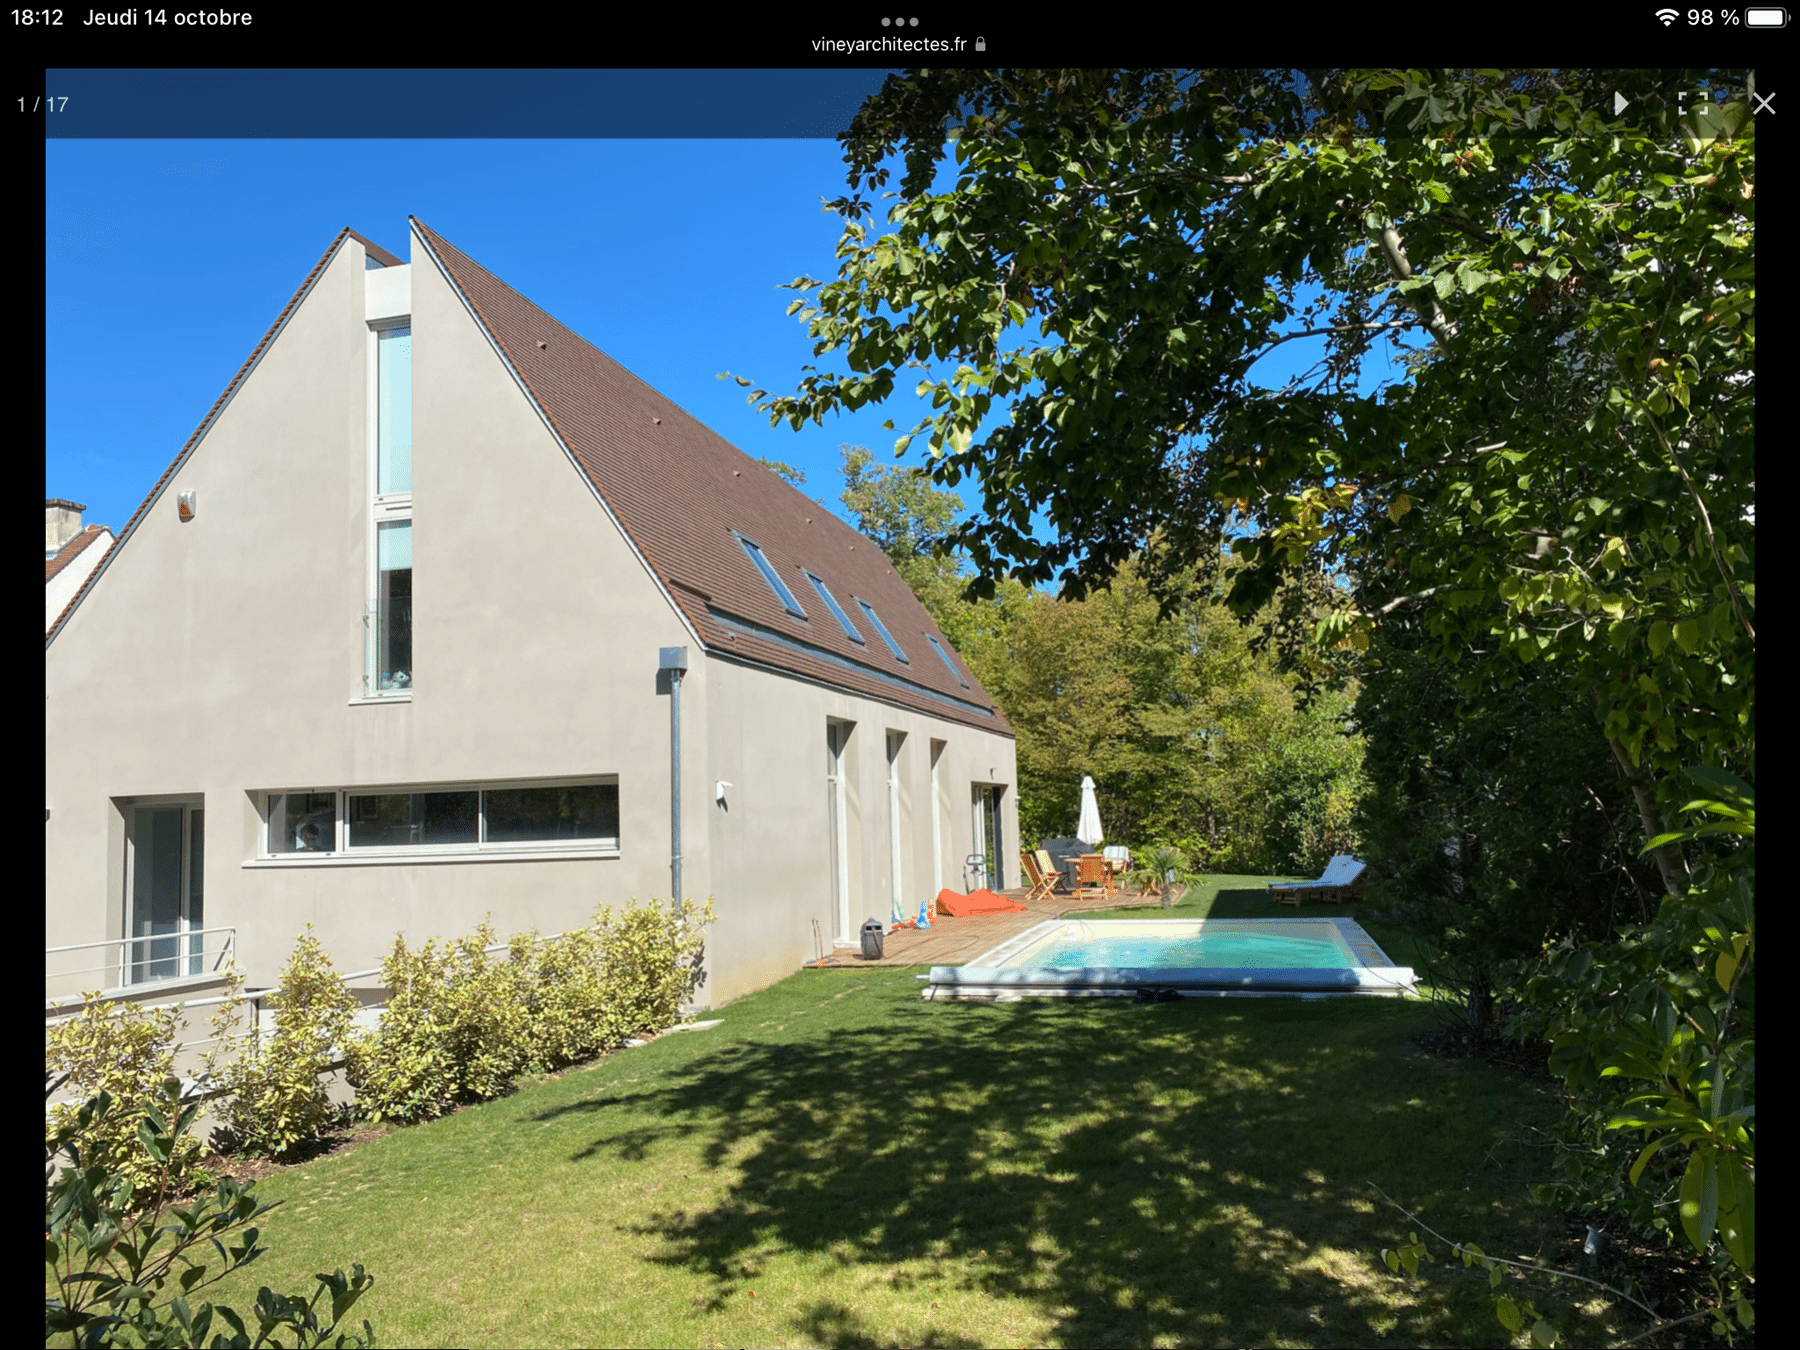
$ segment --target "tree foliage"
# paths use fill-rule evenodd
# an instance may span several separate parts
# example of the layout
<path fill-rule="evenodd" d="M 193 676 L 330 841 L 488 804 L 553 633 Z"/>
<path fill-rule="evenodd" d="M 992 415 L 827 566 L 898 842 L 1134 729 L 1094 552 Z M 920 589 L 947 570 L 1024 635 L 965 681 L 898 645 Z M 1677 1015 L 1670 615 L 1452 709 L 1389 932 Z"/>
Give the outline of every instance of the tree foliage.
<path fill-rule="evenodd" d="M 1349 850 L 1362 742 L 1347 729 L 1348 700 L 1335 694 L 1302 707 L 1292 677 L 1276 671 L 1274 655 L 1220 603 L 1232 562 L 1222 557 L 1191 577 L 1172 604 L 1154 595 L 1133 558 L 1106 585 L 1078 600 L 1057 598 L 1004 578 L 987 599 L 968 596 L 965 561 L 943 544 L 962 502 L 914 471 L 874 464 L 866 449 L 845 449 L 845 503 L 859 529 L 880 543 L 1016 730 L 1021 833 L 1027 838 L 1070 834 L 1076 826 L 1081 776 L 1093 775 L 1110 837 L 1136 845 L 1173 844 L 1205 871 L 1317 872 L 1332 852 Z"/>
<path fill-rule="evenodd" d="M 1213 554 L 1228 518 L 1249 526 L 1231 598 L 1242 613 L 1267 602 L 1283 569 L 1334 558 L 1366 584 L 1330 635 L 1366 649 L 1371 625 L 1388 606 L 1416 605 L 1445 648 L 1481 654 L 1468 681 L 1505 684 L 1525 661 L 1579 662 L 1602 695 L 1605 731 L 1643 780 L 1644 833 L 1662 832 L 1651 807 L 1658 782 L 1685 762 L 1745 763 L 1753 732 L 1754 153 L 1740 76 L 1687 70 L 1666 77 L 1718 100 L 1682 119 L 1658 72 L 1112 71 L 916 71 L 890 78 L 843 135 L 852 192 L 832 203 L 845 219 L 836 280 L 797 279 L 795 310 L 840 371 L 812 371 L 792 396 L 753 391 L 757 406 L 792 425 L 888 399 L 914 364 L 949 372 L 916 382 L 928 412 L 900 443 L 923 439 L 938 483 L 974 482 L 980 502 L 948 539 L 967 552 L 982 590 L 1006 574 L 1080 595 L 1154 540 L 1144 571 L 1159 591 Z M 1276 390 L 1256 383 L 1257 362 L 1301 337 L 1323 344 L 1318 364 Z M 1393 337 L 1411 344 L 1411 371 L 1387 390 L 1359 378 L 1365 359 Z M 863 192 L 887 186 L 894 152 L 907 164 L 883 233 Z M 1614 88 L 1633 100 L 1630 120 L 1611 115 Z M 1666 886 L 1680 889 L 1679 859 L 1662 857 Z M 954 155 L 954 183 L 936 185 L 944 155 Z"/>
<path fill-rule="evenodd" d="M 1659 1073 L 1641 1128 L 1684 1140 L 1683 1213 L 1704 1245 L 1720 1212 L 1751 1213 L 1753 1058 L 1696 1010 L 1700 976 L 1752 938 L 1753 866 L 1729 869 L 1664 820 L 1682 805 L 1688 765 L 1755 781 L 1755 141 L 1746 71 L 1160 70 L 918 70 L 891 77 L 842 135 L 850 190 L 831 204 L 845 219 L 836 279 L 793 282 L 817 358 L 791 395 L 753 389 L 753 404 L 792 426 L 915 391 L 927 406 L 898 445 L 919 444 L 939 486 L 974 485 L 975 507 L 945 538 L 969 557 L 976 592 L 996 595 L 1006 576 L 1077 599 L 1128 569 L 1168 606 L 1235 533 L 1228 599 L 1238 614 L 1264 613 L 1288 576 L 1346 578 L 1347 603 L 1286 606 L 1316 616 L 1320 646 L 1377 657 L 1367 672 L 1391 862 L 1435 886 L 1441 934 L 1484 970 L 1503 957 L 1538 888 L 1586 871 L 1587 881 L 1526 929 L 1570 939 L 1563 964 L 1529 988 L 1560 1010 L 1558 1068 L 1572 1078 Z M 1628 824 L 1655 867 L 1663 909 L 1602 953 L 1588 947 L 1609 881 L 1634 898 L 1645 877 L 1622 843 Z M 1398 839 L 1407 806 L 1421 809 L 1439 841 Z M 1282 348 L 1317 358 L 1297 374 L 1268 377 Z M 868 195 L 889 188 L 896 154 L 904 164 L 881 228 Z M 1754 1022 L 1742 982 L 1729 993 L 1738 1029 Z M 1128 697 L 1101 662 L 1097 697 Z M 1410 731 L 1402 713 L 1412 696 L 1433 711 Z M 1732 1261 L 1751 1249 L 1743 1234 L 1725 1240 Z"/>
<path fill-rule="evenodd" d="M 129 1107 L 102 1091 L 67 1116 L 47 1143 L 46 1246 L 46 1341 L 80 1346 L 211 1347 L 368 1347 L 376 1342 L 367 1320 L 360 1334 L 338 1328 L 375 1279 L 360 1266 L 316 1276 L 312 1293 L 281 1294 L 263 1285 L 248 1316 L 228 1305 L 199 1301 L 194 1297 L 266 1253 L 256 1221 L 276 1205 L 257 1201 L 253 1189 L 225 1178 L 189 1197 L 179 1159 L 190 1147 L 198 1104 L 184 1101 L 178 1081 L 170 1079 L 140 1106 Z M 105 1140 L 124 1127 L 134 1132 L 153 1171 L 148 1186 L 106 1161 L 116 1154 Z M 51 1091 L 63 1080 L 50 1077 Z"/>
<path fill-rule="evenodd" d="M 97 989 L 84 994 L 80 1010 L 50 1023 L 46 1030 L 46 1072 L 71 1089 L 77 1099 L 51 1105 L 46 1114 L 46 1144 L 75 1129 L 82 1102 L 104 1095 L 124 1103 L 151 1100 L 175 1073 L 177 1014 L 175 1008 L 150 1006 L 130 1001 L 108 1002 Z M 144 1152 L 135 1116 L 122 1110 L 88 1114 L 79 1127 L 88 1165 L 103 1168 L 108 1176 L 140 1193 L 170 1177 L 180 1186 L 200 1170 L 203 1149 L 190 1132 L 179 1135 L 167 1159 L 152 1159 Z"/>

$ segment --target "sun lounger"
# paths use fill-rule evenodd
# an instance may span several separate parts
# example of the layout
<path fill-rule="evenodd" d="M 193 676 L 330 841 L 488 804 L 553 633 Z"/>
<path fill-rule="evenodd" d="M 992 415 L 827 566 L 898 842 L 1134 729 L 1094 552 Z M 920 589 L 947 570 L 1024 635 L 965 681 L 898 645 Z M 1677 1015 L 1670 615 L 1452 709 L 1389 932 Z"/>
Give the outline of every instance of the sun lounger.
<path fill-rule="evenodd" d="M 1349 855 L 1339 855 L 1332 858 L 1319 879 L 1313 881 L 1270 883 L 1267 887 L 1272 898 L 1283 904 L 1300 905 L 1303 899 L 1310 896 L 1326 903 L 1340 903 L 1350 898 L 1351 893 L 1360 886 L 1367 864 Z"/>

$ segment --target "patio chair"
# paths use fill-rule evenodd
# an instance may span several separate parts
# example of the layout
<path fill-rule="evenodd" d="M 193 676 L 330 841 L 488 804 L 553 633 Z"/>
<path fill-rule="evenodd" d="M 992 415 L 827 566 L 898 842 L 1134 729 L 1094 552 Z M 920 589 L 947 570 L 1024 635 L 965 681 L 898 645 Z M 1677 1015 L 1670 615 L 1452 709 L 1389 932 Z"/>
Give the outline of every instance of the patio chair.
<path fill-rule="evenodd" d="M 1058 872 L 1041 867 L 1037 856 L 1032 853 L 1021 853 L 1020 860 L 1023 873 L 1031 889 L 1025 900 L 1030 903 L 1049 899 L 1060 886 L 1062 879 Z"/>
<path fill-rule="evenodd" d="M 1332 858 L 1319 879 L 1305 882 L 1269 883 L 1268 889 L 1272 899 L 1280 903 L 1298 906 L 1309 895 L 1327 903 L 1343 903 L 1360 886 L 1366 870 L 1366 864 L 1350 855 L 1337 855 Z"/>
<path fill-rule="evenodd" d="M 1130 870 L 1132 859 L 1131 851 L 1123 845 L 1107 845 L 1101 849 L 1102 855 L 1106 858 L 1110 869 L 1115 878 Z"/>
<path fill-rule="evenodd" d="M 1072 898 L 1109 898 L 1116 892 L 1112 882 L 1112 871 L 1106 858 L 1099 854 L 1083 854 L 1078 859 L 1078 883 Z"/>

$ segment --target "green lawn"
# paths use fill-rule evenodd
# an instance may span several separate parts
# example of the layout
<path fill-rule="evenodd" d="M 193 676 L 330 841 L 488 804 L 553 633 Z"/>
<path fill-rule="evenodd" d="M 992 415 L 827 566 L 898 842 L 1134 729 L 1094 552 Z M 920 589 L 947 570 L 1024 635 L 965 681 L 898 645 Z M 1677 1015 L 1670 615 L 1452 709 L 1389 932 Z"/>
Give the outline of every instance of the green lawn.
<path fill-rule="evenodd" d="M 1154 1006 L 1107 999 L 925 1004 L 912 971 L 809 970 L 721 1009 L 716 1030 L 665 1037 L 490 1104 L 267 1179 L 260 1193 L 289 1202 L 267 1219 L 271 1254 L 252 1268 L 257 1281 L 297 1289 L 317 1270 L 363 1261 L 379 1280 L 363 1306 L 385 1345 L 552 1346 L 1470 1345 L 1500 1343 L 1484 1280 L 1440 1264 L 1429 1281 L 1389 1275 L 1378 1249 L 1405 1239 L 1407 1223 L 1362 1188 L 1370 1180 L 1439 1228 L 1504 1255 L 1550 1253 L 1560 1217 L 1528 1201 L 1556 1104 L 1517 1076 L 1475 1063 L 1433 1061 L 1411 1044 L 1432 1013 L 1416 1000 L 1200 1000 Z M 240 1283 L 219 1296 L 246 1305 L 253 1293 Z"/>

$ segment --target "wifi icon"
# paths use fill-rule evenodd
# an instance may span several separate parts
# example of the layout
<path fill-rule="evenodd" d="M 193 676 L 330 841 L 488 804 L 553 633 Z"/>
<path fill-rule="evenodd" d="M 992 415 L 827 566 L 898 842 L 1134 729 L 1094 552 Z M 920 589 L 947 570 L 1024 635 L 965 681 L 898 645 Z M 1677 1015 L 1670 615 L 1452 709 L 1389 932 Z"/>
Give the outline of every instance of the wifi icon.
<path fill-rule="evenodd" d="M 1665 8 L 1655 11 L 1655 16 L 1667 27 L 1672 25 L 1679 16 L 1679 11 L 1672 8 Z"/>

